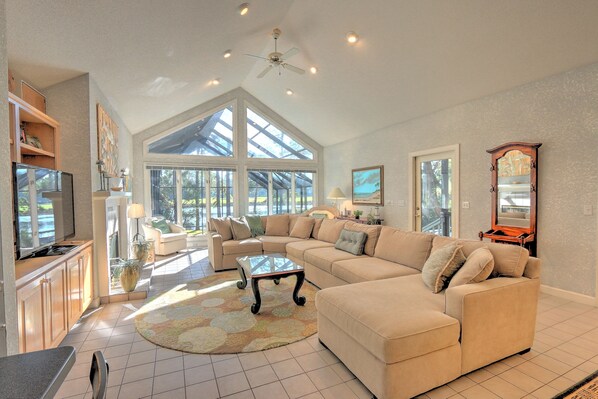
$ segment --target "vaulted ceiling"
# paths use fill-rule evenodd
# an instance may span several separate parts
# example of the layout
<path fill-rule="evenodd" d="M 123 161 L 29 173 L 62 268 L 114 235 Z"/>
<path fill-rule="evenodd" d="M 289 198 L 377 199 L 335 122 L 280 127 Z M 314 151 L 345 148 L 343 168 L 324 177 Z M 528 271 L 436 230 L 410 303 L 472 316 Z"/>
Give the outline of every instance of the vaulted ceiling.
<path fill-rule="evenodd" d="M 322 145 L 329 145 L 465 102 L 598 61 L 598 1 L 532 0 L 251 0 L 248 15 L 240 16 L 238 6 L 246 0 L 221 0 L 7 0 L 9 66 L 40 89 L 89 72 L 110 100 L 132 133 L 136 133 L 237 87 L 241 86 Z M 283 52 L 295 46 L 302 51 L 288 62 L 305 69 L 316 65 L 319 73 L 300 75 L 284 70 L 280 76 L 273 71 L 260 80 L 255 77 L 265 68 L 265 61 L 242 55 L 248 53 L 265 56 L 274 49 L 270 32 L 275 26 L 283 30 L 278 47 Z M 350 30 L 360 34 L 360 41 L 353 45 L 346 43 L 345 36 Z M 223 52 L 232 49 L 232 57 L 224 59 Z M 214 77 L 220 79 L 220 85 L 209 84 Z M 295 92 L 291 97 L 285 94 L 287 87 Z"/>

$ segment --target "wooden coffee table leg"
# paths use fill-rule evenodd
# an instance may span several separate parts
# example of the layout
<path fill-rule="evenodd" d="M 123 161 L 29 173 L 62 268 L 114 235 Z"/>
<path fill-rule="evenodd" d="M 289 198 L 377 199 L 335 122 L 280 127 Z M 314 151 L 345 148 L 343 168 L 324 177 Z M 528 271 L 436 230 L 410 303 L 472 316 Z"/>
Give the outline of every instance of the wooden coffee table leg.
<path fill-rule="evenodd" d="M 237 267 L 241 277 L 242 281 L 237 281 L 237 284 L 236 284 L 239 289 L 243 289 L 246 288 L 247 284 L 247 280 L 245 272 L 243 267 L 239 265 Z"/>
<path fill-rule="evenodd" d="M 296 274 L 297 278 L 296 284 L 293 293 L 293 299 L 296 304 L 300 306 L 303 306 L 306 302 L 306 298 L 302 296 L 298 296 L 300 288 L 301 288 L 304 281 L 305 276 L 303 271 L 301 272 Z"/>
<path fill-rule="evenodd" d="M 259 291 L 259 284 L 258 286 L 259 279 L 255 278 L 252 278 L 251 281 L 252 288 L 256 302 L 251 306 L 251 311 L 254 315 L 258 313 L 261 306 L 261 299 Z"/>

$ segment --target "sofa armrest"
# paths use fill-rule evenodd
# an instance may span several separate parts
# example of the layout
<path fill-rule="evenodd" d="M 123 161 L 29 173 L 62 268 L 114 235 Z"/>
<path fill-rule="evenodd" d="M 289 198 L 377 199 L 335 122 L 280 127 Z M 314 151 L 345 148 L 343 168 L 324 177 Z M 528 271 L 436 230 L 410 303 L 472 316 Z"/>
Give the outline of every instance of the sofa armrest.
<path fill-rule="evenodd" d="M 222 270 L 223 266 L 223 259 L 222 236 L 216 233 L 208 232 L 207 236 L 209 261 L 215 271 Z"/>
<path fill-rule="evenodd" d="M 182 226 L 171 222 L 168 222 L 168 224 L 170 228 L 172 233 L 186 233 L 186 229 Z"/>
<path fill-rule="evenodd" d="M 145 238 L 147 239 L 151 239 L 158 243 L 160 242 L 161 232 L 159 229 L 153 227 L 143 223 L 142 227 L 145 234 Z"/>
<path fill-rule="evenodd" d="M 459 320 L 461 327 L 462 364 L 462 373 L 464 374 L 496 361 L 530 348 L 533 343 L 540 283 L 539 279 L 500 277 L 473 284 L 467 284 L 447 289 L 445 294 L 446 306 L 446 314 Z"/>

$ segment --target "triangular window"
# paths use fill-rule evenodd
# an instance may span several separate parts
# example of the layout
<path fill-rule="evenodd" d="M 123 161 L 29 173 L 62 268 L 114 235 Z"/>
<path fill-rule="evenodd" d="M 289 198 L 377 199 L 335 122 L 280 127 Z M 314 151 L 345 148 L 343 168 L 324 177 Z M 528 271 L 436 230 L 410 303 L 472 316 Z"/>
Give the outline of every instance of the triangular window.
<path fill-rule="evenodd" d="M 286 133 L 279 129 L 263 116 L 258 114 L 249 108 L 247 108 L 247 132 L 248 158 L 255 158 L 283 159 L 296 160 L 313 160 L 313 152 L 292 138 Z"/>
<path fill-rule="evenodd" d="M 227 157 L 233 157 L 233 106 L 231 105 L 204 118 L 178 130 L 148 145 L 148 153 L 155 154 L 182 155 L 193 155 Z"/>

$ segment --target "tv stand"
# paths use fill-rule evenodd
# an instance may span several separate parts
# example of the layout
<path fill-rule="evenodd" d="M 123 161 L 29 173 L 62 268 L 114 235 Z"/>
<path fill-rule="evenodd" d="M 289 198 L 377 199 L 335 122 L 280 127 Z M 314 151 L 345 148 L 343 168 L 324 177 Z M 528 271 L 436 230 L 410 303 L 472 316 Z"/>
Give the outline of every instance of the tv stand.
<path fill-rule="evenodd" d="M 35 252 L 24 259 L 35 258 L 45 257 L 52 256 L 59 256 L 64 255 L 77 247 L 76 245 L 70 245 L 57 244 L 47 247 Z"/>

